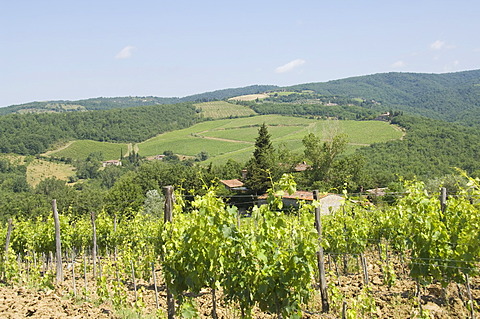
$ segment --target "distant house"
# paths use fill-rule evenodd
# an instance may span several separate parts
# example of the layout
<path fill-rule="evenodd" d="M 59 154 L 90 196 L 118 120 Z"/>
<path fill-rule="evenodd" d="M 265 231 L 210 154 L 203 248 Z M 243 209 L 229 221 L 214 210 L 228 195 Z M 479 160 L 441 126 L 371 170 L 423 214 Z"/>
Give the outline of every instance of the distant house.
<path fill-rule="evenodd" d="M 153 158 L 153 160 L 162 160 L 167 156 L 163 154 L 159 154 L 161 155 L 155 155 Z"/>
<path fill-rule="evenodd" d="M 328 214 L 339 209 L 345 200 L 342 196 L 334 194 L 323 194 L 319 195 L 319 199 L 321 211 L 321 214 Z M 283 196 L 283 202 L 285 207 L 298 207 L 298 201 L 301 200 L 309 201 L 313 201 L 313 193 L 306 191 L 297 191 L 290 196 L 288 193 Z M 258 197 L 258 204 L 265 204 L 268 195 L 265 194 Z"/>
<path fill-rule="evenodd" d="M 383 187 L 385 188 L 379 188 L 365 190 L 367 194 L 368 192 L 369 196 L 385 196 L 388 189 L 387 187 Z"/>
<path fill-rule="evenodd" d="M 298 164 L 294 167 L 294 171 L 297 172 L 302 172 L 307 170 L 311 168 L 310 164 L 309 166 L 305 161 L 303 162 Z"/>
<path fill-rule="evenodd" d="M 391 116 L 390 112 L 387 112 L 382 114 L 378 116 L 377 115 L 377 119 L 376 117 L 375 120 L 380 121 L 389 121 Z"/>
<path fill-rule="evenodd" d="M 123 163 L 119 160 L 109 160 L 107 161 L 103 161 L 102 163 L 102 167 L 113 166 L 121 166 L 122 164 Z"/>
<path fill-rule="evenodd" d="M 233 179 L 229 180 L 220 180 L 220 184 L 221 182 L 228 190 L 233 191 L 245 191 L 246 189 L 246 187 L 244 187 L 244 183 L 238 179 Z"/>

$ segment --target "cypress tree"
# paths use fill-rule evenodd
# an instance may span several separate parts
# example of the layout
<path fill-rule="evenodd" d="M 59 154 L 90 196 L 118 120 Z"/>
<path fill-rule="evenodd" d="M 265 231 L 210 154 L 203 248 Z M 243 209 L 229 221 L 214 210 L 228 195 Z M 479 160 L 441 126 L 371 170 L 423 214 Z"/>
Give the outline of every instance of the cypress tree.
<path fill-rule="evenodd" d="M 274 166 L 274 149 L 271 140 L 271 136 L 268 131 L 267 127 L 264 122 L 258 132 L 258 136 L 255 142 L 255 149 L 252 158 L 247 163 L 247 179 L 244 184 L 251 190 L 257 194 L 265 192 L 271 185 L 271 176 Z"/>

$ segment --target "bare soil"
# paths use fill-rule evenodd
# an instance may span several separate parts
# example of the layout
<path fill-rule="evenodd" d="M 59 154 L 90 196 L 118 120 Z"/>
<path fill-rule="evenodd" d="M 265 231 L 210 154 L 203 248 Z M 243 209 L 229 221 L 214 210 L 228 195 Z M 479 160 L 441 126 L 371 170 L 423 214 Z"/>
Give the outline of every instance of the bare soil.
<path fill-rule="evenodd" d="M 349 274 L 335 274 L 337 268 L 330 264 L 325 265 L 330 274 L 326 280 L 337 288 L 337 296 L 329 295 L 331 311 L 326 314 L 321 314 L 321 301 L 319 291 L 315 290 L 315 296 L 309 304 L 303 306 L 303 318 L 342 318 L 342 308 L 352 312 L 357 302 L 357 318 L 418 318 L 420 311 L 419 304 L 429 313 L 431 318 L 470 318 L 470 312 L 466 306 L 469 300 L 465 284 L 452 283 L 445 288 L 438 284 L 432 284 L 421 289 L 420 297 L 416 296 L 417 288 L 416 284 L 408 275 L 408 270 L 400 263 L 394 265 L 397 279 L 391 287 L 384 284 L 382 272 L 379 262 L 373 259 L 367 259 L 370 293 L 374 303 L 374 311 L 361 314 L 361 310 L 365 303 L 361 298 L 365 285 L 363 273 L 354 268 Z M 163 283 L 158 284 L 159 310 L 156 309 L 154 281 L 147 282 L 137 279 L 137 298 L 142 300 L 142 307 L 136 308 L 134 289 L 132 283 L 126 283 L 128 295 L 125 309 L 114 309 L 111 300 L 103 301 L 96 293 L 96 285 L 89 273 L 87 282 L 88 294 L 84 295 L 83 273 L 76 276 L 76 285 L 77 297 L 73 293 L 73 282 L 69 272 L 65 272 L 65 281 L 53 290 L 29 288 L 17 285 L 5 285 L 0 283 L 0 318 L 166 318 L 167 309 L 165 287 Z M 210 290 L 204 290 L 197 296 L 192 296 L 197 308 L 199 318 L 212 318 L 212 298 Z M 217 318 L 240 318 L 240 311 L 236 305 L 226 304 L 222 301 L 222 294 L 217 292 Z M 480 277 L 471 278 L 471 291 L 475 306 L 476 316 L 480 314 Z M 274 314 L 264 313 L 255 308 L 253 318 L 277 318 Z M 157 276 L 161 277 L 160 269 Z"/>

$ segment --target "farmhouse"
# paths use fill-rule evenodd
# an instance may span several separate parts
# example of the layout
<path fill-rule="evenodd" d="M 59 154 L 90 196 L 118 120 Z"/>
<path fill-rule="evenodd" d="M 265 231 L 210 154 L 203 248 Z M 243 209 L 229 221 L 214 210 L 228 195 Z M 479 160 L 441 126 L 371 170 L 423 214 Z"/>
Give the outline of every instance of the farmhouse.
<path fill-rule="evenodd" d="M 247 189 L 244 187 L 244 183 L 238 179 L 233 179 L 229 180 L 220 180 L 220 184 L 221 183 L 230 191 L 244 191 Z"/>
<path fill-rule="evenodd" d="M 320 195 L 319 202 L 320 202 L 321 214 L 328 214 L 339 209 L 343 203 L 345 199 L 341 196 L 336 194 L 324 194 Z M 291 195 L 285 194 L 282 199 L 285 207 L 298 207 L 298 201 L 302 200 L 309 201 L 313 201 L 313 193 L 306 191 L 297 191 Z M 265 204 L 268 195 L 265 194 L 258 197 L 259 204 Z"/>
<path fill-rule="evenodd" d="M 301 163 L 299 163 L 294 167 L 294 171 L 296 172 L 300 172 L 305 171 L 311 168 L 310 164 L 309 166 L 305 161 Z"/>
<path fill-rule="evenodd" d="M 122 164 L 123 163 L 119 160 L 109 160 L 107 161 L 103 161 L 102 163 L 102 167 L 113 166 L 121 166 Z"/>
<path fill-rule="evenodd" d="M 153 160 L 162 160 L 167 156 L 163 154 L 158 154 L 160 155 L 155 155 L 153 158 Z"/>

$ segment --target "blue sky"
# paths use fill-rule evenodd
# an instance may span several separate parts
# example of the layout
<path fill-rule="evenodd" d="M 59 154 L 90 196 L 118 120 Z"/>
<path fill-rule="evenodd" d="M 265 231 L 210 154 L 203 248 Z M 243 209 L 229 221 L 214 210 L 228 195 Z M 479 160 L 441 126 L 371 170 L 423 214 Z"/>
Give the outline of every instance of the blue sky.
<path fill-rule="evenodd" d="M 65 99 L 70 100 L 103 96 L 184 96 L 213 90 L 259 84 L 289 85 L 310 82 L 321 82 L 353 76 L 395 71 L 437 73 L 452 72 L 480 68 L 480 18 L 480 2 L 475 0 L 437 1 L 408 0 L 400 1 L 360 0 L 314 1 L 303 0 L 291 1 L 216 1 L 84 0 L 80 1 L 60 0 L 3 0 L 0 12 L 0 106 L 36 101 Z"/>

